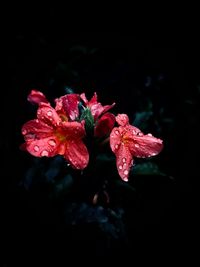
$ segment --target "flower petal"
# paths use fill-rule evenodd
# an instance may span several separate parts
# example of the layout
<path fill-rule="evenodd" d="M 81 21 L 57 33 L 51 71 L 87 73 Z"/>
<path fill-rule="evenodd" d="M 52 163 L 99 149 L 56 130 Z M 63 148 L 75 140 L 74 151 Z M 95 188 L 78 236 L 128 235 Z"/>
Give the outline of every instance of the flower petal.
<path fill-rule="evenodd" d="M 133 140 L 129 144 L 129 148 L 131 152 L 131 154 L 135 157 L 150 157 L 159 154 L 163 147 L 163 141 L 160 139 L 153 137 L 151 134 L 147 135 L 149 134 L 141 136 L 134 136 Z"/>
<path fill-rule="evenodd" d="M 121 144 L 121 140 L 123 132 L 123 128 L 121 127 L 117 127 L 113 128 L 113 129 L 110 135 L 110 145 L 111 149 L 115 154 L 116 152 L 119 148 Z"/>
<path fill-rule="evenodd" d="M 69 140 L 66 144 L 65 157 L 67 161 L 71 164 L 73 168 L 78 169 L 83 169 L 88 165 L 89 159 L 89 154 L 87 149 L 85 145 L 82 141 L 83 140 Z"/>
<path fill-rule="evenodd" d="M 38 157 L 42 157 L 44 156 L 48 157 L 52 157 L 58 154 L 59 147 L 60 143 L 56 137 L 52 135 L 52 136 L 45 138 L 37 140 L 31 141 L 26 142 L 26 150 L 31 154 L 34 156 Z"/>
<path fill-rule="evenodd" d="M 109 134 L 113 128 L 115 123 L 115 116 L 111 113 L 107 113 L 103 115 L 98 121 L 95 127 L 94 131 L 94 135 L 97 137 L 102 137 Z"/>
<path fill-rule="evenodd" d="M 41 92 L 37 90 L 31 90 L 31 93 L 28 95 L 27 100 L 33 104 L 40 104 L 41 102 L 45 103 L 49 103 L 44 94 Z"/>
<path fill-rule="evenodd" d="M 22 127 L 22 134 L 24 135 L 24 139 L 27 141 L 32 141 L 38 139 L 45 138 L 51 136 L 53 131 L 53 127 L 46 124 L 42 122 L 37 119 L 35 120 L 31 120 L 25 123 Z"/>
<path fill-rule="evenodd" d="M 61 126 L 63 130 L 66 134 L 68 139 L 76 140 L 79 139 L 83 138 L 85 135 L 84 121 L 80 122 L 82 123 L 78 122 L 62 122 L 62 125 Z"/>
<path fill-rule="evenodd" d="M 125 147 L 127 146 L 121 144 L 115 154 L 116 154 L 116 164 L 118 172 L 123 181 L 128 181 L 129 171 L 130 173 L 130 168 L 132 167 L 133 163 L 133 159 L 128 147 Z"/>
<path fill-rule="evenodd" d="M 37 113 L 37 118 L 44 123 L 51 126 L 57 126 L 61 123 L 61 119 L 55 110 L 55 109 L 50 106 L 50 104 L 42 103 L 40 103 Z"/>
<path fill-rule="evenodd" d="M 82 93 L 80 96 L 80 97 L 83 101 L 86 106 L 90 108 L 91 112 L 94 117 L 94 121 L 95 120 L 101 115 L 106 112 L 110 109 L 116 104 L 114 103 L 111 105 L 102 106 L 102 104 L 101 103 L 97 101 L 97 96 L 96 91 L 90 101 L 88 101 L 85 95 L 85 93 Z"/>
<path fill-rule="evenodd" d="M 120 126 L 124 126 L 128 125 L 129 121 L 129 119 L 127 115 L 125 114 L 119 114 L 116 116 L 116 120 L 117 122 Z"/>
<path fill-rule="evenodd" d="M 79 105 L 79 95 L 77 94 L 68 94 L 66 95 L 61 97 L 55 100 L 56 104 L 55 110 L 57 111 L 61 111 L 66 115 L 73 121 L 79 116 L 78 103 Z"/>

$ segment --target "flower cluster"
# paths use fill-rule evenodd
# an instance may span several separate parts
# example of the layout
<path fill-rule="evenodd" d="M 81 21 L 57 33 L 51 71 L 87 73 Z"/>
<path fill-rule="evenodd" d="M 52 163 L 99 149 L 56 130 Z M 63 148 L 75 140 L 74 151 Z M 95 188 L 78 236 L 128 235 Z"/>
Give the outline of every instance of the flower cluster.
<path fill-rule="evenodd" d="M 97 94 L 95 93 L 91 100 L 87 99 L 84 93 L 80 94 L 68 94 L 56 99 L 55 100 L 55 107 L 53 108 L 42 92 L 36 90 L 32 90 L 28 97 L 28 101 L 38 106 L 36 119 L 31 120 L 25 123 L 22 128 L 22 133 L 26 142 L 21 146 L 32 155 L 38 157 L 53 157 L 57 155 L 62 155 L 73 168 L 82 170 L 87 167 L 89 160 L 89 152 L 86 143 L 86 138 L 88 134 L 88 127 L 94 138 L 103 140 L 101 138 L 109 139 L 110 147 L 116 158 L 116 164 L 119 175 L 124 181 L 128 181 L 129 173 L 134 161 L 134 157 L 144 158 L 156 155 L 162 150 L 163 144 L 162 140 L 154 137 L 150 134 L 144 134 L 137 128 L 129 124 L 129 117 L 125 114 L 119 114 L 116 116 L 108 111 L 116 104 L 103 106 L 97 99 Z"/>

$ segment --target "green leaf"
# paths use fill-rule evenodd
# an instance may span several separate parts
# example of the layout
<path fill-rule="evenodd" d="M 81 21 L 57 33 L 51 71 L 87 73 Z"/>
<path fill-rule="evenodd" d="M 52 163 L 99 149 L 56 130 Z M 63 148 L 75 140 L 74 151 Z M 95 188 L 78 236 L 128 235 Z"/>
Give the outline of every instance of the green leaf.
<path fill-rule="evenodd" d="M 156 175 L 167 176 L 166 174 L 161 171 L 160 170 L 157 164 L 152 162 L 145 162 L 147 163 L 142 163 L 138 164 L 134 167 L 132 171 L 133 175 Z"/>
<path fill-rule="evenodd" d="M 82 112 L 80 119 L 81 120 L 85 120 L 85 128 L 87 133 L 93 133 L 94 127 L 94 118 L 89 108 L 85 108 Z"/>

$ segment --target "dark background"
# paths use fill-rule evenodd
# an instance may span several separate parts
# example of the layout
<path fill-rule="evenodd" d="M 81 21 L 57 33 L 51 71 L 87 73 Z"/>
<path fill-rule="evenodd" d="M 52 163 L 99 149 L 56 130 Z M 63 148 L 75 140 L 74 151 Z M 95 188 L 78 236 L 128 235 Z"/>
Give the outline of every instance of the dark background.
<path fill-rule="evenodd" d="M 123 248 L 118 244 L 110 249 L 109 253 L 114 258 L 120 254 L 133 260 L 140 255 L 149 255 L 156 258 L 158 253 L 168 257 L 176 255 L 181 251 L 187 255 L 195 242 L 197 229 L 197 195 L 196 191 L 198 176 L 198 164 L 197 160 L 198 146 L 198 130 L 199 118 L 198 111 L 200 87 L 199 65 L 200 57 L 197 38 L 184 36 L 180 37 L 161 34 L 139 34 L 132 31 L 126 32 L 71 32 L 67 30 L 62 32 L 47 30 L 42 33 L 35 31 L 25 31 L 13 30 L 4 38 L 6 61 L 6 84 L 2 91 L 2 102 L 3 112 L 1 117 L 4 126 L 1 132 L 2 169 L 3 217 L 5 224 L 2 229 L 5 236 L 4 243 L 6 263 L 15 257 L 16 262 L 30 264 L 24 259 L 28 255 L 30 261 L 42 255 L 44 259 L 68 259 L 72 251 L 77 255 L 82 253 L 89 258 L 95 253 L 100 257 L 102 248 L 100 244 L 94 245 L 100 234 L 88 229 L 84 236 L 80 229 L 76 232 L 70 228 L 64 234 L 54 222 L 46 223 L 43 211 L 38 214 L 37 209 L 40 205 L 30 200 L 28 193 L 19 190 L 18 186 L 27 168 L 31 166 L 33 160 L 31 156 L 19 150 L 19 146 L 23 141 L 20 130 L 23 123 L 34 117 L 34 111 L 27 102 L 26 98 L 31 89 L 35 88 L 41 91 L 51 100 L 64 94 L 66 86 L 78 93 L 84 92 L 91 97 L 95 90 L 98 94 L 100 101 L 105 104 L 116 102 L 115 113 L 127 113 L 133 122 L 136 112 L 147 111 L 151 102 L 153 115 L 148 125 L 148 131 L 164 140 L 164 149 L 156 161 L 162 171 L 167 176 L 142 176 L 141 180 L 134 182 L 132 177 L 130 183 L 136 186 L 137 195 L 125 202 L 125 223 L 128 233 L 128 244 Z"/>

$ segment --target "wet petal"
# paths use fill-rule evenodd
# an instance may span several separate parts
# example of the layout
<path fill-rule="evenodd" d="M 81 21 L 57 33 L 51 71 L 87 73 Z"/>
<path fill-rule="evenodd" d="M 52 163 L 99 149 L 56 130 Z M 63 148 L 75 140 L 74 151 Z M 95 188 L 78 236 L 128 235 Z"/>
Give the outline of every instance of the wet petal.
<path fill-rule="evenodd" d="M 24 139 L 27 141 L 29 141 L 37 139 L 45 138 L 52 135 L 53 129 L 54 128 L 50 126 L 36 119 L 37 120 L 31 120 L 25 123 L 22 127 L 22 134 L 24 135 Z"/>
<path fill-rule="evenodd" d="M 80 94 L 80 97 L 83 101 L 86 106 L 87 106 L 88 102 L 87 97 L 86 99 L 85 93 L 81 93 L 83 94 Z"/>
<path fill-rule="evenodd" d="M 114 115 L 110 113 L 107 113 L 103 115 L 98 121 L 95 127 L 94 131 L 94 135 L 98 137 L 102 137 L 109 134 L 113 128 L 115 123 L 115 117 Z"/>
<path fill-rule="evenodd" d="M 129 171 L 130 173 L 130 168 L 132 167 L 133 163 L 133 159 L 131 154 L 128 148 L 124 145 L 120 145 L 118 150 L 117 150 L 115 154 L 116 154 L 116 164 L 118 172 L 123 181 L 128 181 Z"/>
<path fill-rule="evenodd" d="M 50 104 L 42 103 L 39 106 L 37 113 L 37 117 L 39 120 L 40 121 L 48 125 L 53 126 L 58 126 L 60 124 L 61 120 L 61 119 L 55 110 L 55 109 L 50 106 Z"/>
<path fill-rule="evenodd" d="M 83 169 L 88 165 L 89 159 L 89 154 L 87 149 L 85 145 L 82 141 L 83 140 L 69 140 L 66 145 L 65 155 L 64 155 L 67 161 L 71 164 L 73 168 L 78 169 Z"/>
<path fill-rule="evenodd" d="M 95 92 L 93 97 L 92 97 L 90 101 L 88 101 L 84 93 L 80 95 L 81 98 L 87 107 L 89 107 L 93 116 L 94 116 L 94 120 L 95 120 L 101 115 L 106 112 L 110 109 L 116 104 L 114 102 L 112 105 L 108 105 L 104 106 L 99 102 L 98 103 L 97 96 L 96 92 Z"/>
<path fill-rule="evenodd" d="M 111 149 L 115 154 L 116 152 L 119 148 L 121 144 L 122 140 L 122 131 L 124 130 L 119 127 L 115 127 L 111 132 L 110 137 L 110 145 Z"/>
<path fill-rule="evenodd" d="M 79 103 L 79 95 L 77 94 L 68 94 L 66 95 L 61 97 L 55 100 L 56 104 L 55 110 L 57 111 L 61 111 L 71 119 L 72 121 L 76 119 L 79 115 L 78 105 Z"/>
<path fill-rule="evenodd" d="M 51 157 L 57 155 L 60 143 L 55 136 L 50 136 L 50 137 L 37 140 L 32 141 L 28 141 L 26 144 L 26 150 L 31 154 L 34 156 L 39 157 L 44 157 L 42 156 Z"/>
<path fill-rule="evenodd" d="M 116 117 L 116 119 L 117 123 L 121 126 L 125 126 L 129 123 L 129 119 L 127 115 L 125 114 L 118 114 Z"/>
<path fill-rule="evenodd" d="M 27 100 L 33 104 L 40 104 L 41 102 L 45 103 L 49 103 L 45 96 L 42 92 L 35 90 L 31 90 L 31 92 L 28 96 Z"/>
<path fill-rule="evenodd" d="M 142 136 L 134 136 L 133 140 L 129 143 L 129 148 L 131 152 L 131 154 L 135 157 L 150 157 L 159 154 L 163 147 L 163 141 L 150 135 L 144 135 Z"/>
<path fill-rule="evenodd" d="M 78 122 L 63 122 L 61 126 L 64 132 L 65 132 L 69 139 L 73 139 L 74 140 L 83 138 L 85 135 L 84 121 L 80 122 L 82 123 Z"/>

